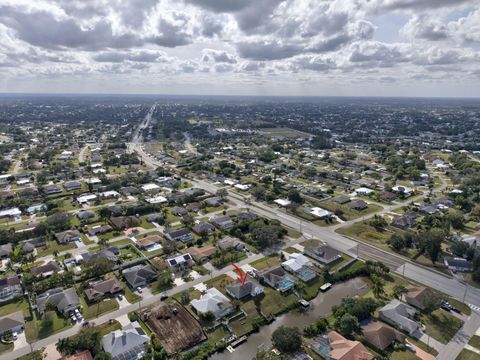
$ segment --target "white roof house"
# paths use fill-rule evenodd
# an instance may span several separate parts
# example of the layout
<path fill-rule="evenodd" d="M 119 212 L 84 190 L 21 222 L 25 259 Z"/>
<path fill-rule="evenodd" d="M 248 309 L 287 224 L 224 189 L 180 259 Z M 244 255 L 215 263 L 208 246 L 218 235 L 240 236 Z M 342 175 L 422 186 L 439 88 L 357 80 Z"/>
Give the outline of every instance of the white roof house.
<path fill-rule="evenodd" d="M 91 178 L 89 179 L 85 182 L 92 184 L 98 184 L 102 182 L 99 178 Z"/>
<path fill-rule="evenodd" d="M 149 183 L 141 186 L 142 190 L 145 191 L 149 191 L 161 189 L 159 188 L 161 187 L 153 183 Z"/>
<path fill-rule="evenodd" d="M 151 204 L 164 203 L 168 201 L 165 197 L 159 195 L 154 197 L 145 198 L 145 202 L 146 201 Z"/>
<path fill-rule="evenodd" d="M 191 305 L 198 314 L 204 314 L 210 312 L 214 315 L 217 320 L 232 312 L 235 308 L 230 302 L 228 298 L 215 288 L 210 288 L 202 295 L 200 299 L 191 301 Z"/>
<path fill-rule="evenodd" d="M 290 258 L 286 261 L 282 263 L 282 267 L 292 272 L 294 272 L 299 271 L 302 267 L 311 265 L 311 261 L 305 256 L 303 254 L 297 253 L 292 253 L 294 254 L 290 254 Z"/>
<path fill-rule="evenodd" d="M 321 208 L 317 207 L 312 207 L 309 212 L 310 214 L 319 218 L 324 218 L 332 216 L 332 214 L 331 212 Z"/>
<path fill-rule="evenodd" d="M 88 203 L 88 202 L 93 200 L 97 198 L 98 197 L 94 194 L 89 194 L 85 195 L 78 197 L 77 198 L 78 203 L 83 204 Z"/>
<path fill-rule="evenodd" d="M 108 198 L 109 197 L 118 197 L 122 196 L 116 191 L 112 190 L 110 191 L 106 191 L 99 194 L 100 196 Z"/>
<path fill-rule="evenodd" d="M 392 187 L 392 191 L 399 193 L 403 193 L 406 195 L 412 194 L 414 191 L 414 189 L 405 186 L 399 185 L 395 185 L 397 186 Z"/>
<path fill-rule="evenodd" d="M 0 218 L 3 217 L 9 217 L 20 216 L 21 214 L 21 212 L 19 208 L 12 208 L 8 209 L 5 209 L 0 211 Z"/>
<path fill-rule="evenodd" d="M 251 186 L 252 185 L 246 184 L 236 184 L 234 187 L 237 189 L 244 191 L 248 190 Z"/>
<path fill-rule="evenodd" d="M 23 185 L 31 182 L 31 180 L 27 178 L 23 179 L 21 179 L 16 182 L 18 186 L 19 185 Z"/>
<path fill-rule="evenodd" d="M 95 174 L 102 173 L 106 173 L 106 170 L 102 168 L 95 168 L 97 169 L 93 169 L 92 172 Z"/>
<path fill-rule="evenodd" d="M 273 201 L 278 205 L 282 207 L 286 207 L 290 205 L 291 203 L 291 201 L 287 199 L 277 199 Z"/>
<path fill-rule="evenodd" d="M 374 191 L 371 189 L 365 187 L 361 187 L 357 189 L 354 191 L 358 194 L 363 195 L 371 195 Z"/>
<path fill-rule="evenodd" d="M 225 179 L 224 182 L 224 184 L 231 186 L 233 186 L 238 183 L 237 182 L 236 180 L 229 179 Z"/>

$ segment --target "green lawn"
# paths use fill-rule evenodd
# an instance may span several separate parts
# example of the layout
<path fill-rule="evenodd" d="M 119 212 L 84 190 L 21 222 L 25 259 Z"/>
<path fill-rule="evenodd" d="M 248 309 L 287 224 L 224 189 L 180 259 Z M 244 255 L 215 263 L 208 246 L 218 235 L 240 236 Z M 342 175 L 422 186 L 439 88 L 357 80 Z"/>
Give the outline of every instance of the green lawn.
<path fill-rule="evenodd" d="M 364 216 L 380 211 L 383 209 L 381 206 L 374 204 L 369 204 L 367 208 L 363 210 L 359 210 L 349 209 L 348 204 L 342 205 L 336 203 L 331 200 L 325 200 L 327 201 L 322 201 L 320 206 L 326 210 L 333 212 L 340 210 L 344 213 L 342 217 L 346 220 L 350 220 L 357 219 Z"/>
<path fill-rule="evenodd" d="M 471 314 L 471 310 L 469 306 L 457 300 L 452 298 L 448 298 L 448 302 L 454 307 L 461 311 L 463 314 L 467 315 L 467 316 Z"/>
<path fill-rule="evenodd" d="M 470 345 L 480 350 L 480 336 L 474 335 L 470 340 L 468 343 Z"/>
<path fill-rule="evenodd" d="M 132 292 L 132 291 L 128 285 L 124 282 L 122 280 L 122 284 L 125 297 L 128 302 L 132 304 L 137 302 L 142 299 L 141 298 L 140 296 Z"/>
<path fill-rule="evenodd" d="M 101 301 L 89 305 L 85 299 L 83 295 L 79 297 L 82 309 L 82 313 L 86 320 L 95 318 L 106 313 L 114 311 L 118 309 L 119 305 L 116 299 L 109 299 Z"/>
<path fill-rule="evenodd" d="M 421 319 L 425 326 L 425 332 L 437 340 L 445 344 L 449 342 L 450 340 L 462 326 L 464 324 L 461 320 L 449 313 L 438 308 L 429 315 L 422 315 Z"/>
<path fill-rule="evenodd" d="M 2 342 L 0 342 L 0 354 L 7 352 L 13 351 L 14 347 L 13 343 L 5 344 Z"/>
<path fill-rule="evenodd" d="M 28 341 L 33 342 L 50 336 L 54 334 L 62 331 L 72 326 L 72 323 L 70 319 L 66 319 L 58 316 L 56 312 L 50 311 L 45 313 L 41 319 L 37 319 L 35 315 L 33 321 L 26 322 L 25 327 L 25 333 Z"/>
<path fill-rule="evenodd" d="M 457 357 L 456 360 L 480 360 L 480 355 L 477 354 L 469 350 L 465 349 L 463 349 Z"/>
<path fill-rule="evenodd" d="M 405 351 L 396 351 L 392 352 L 389 358 L 389 360 L 418 360 L 419 358 L 412 352 L 408 350 L 403 350 Z"/>
<path fill-rule="evenodd" d="M 281 263 L 281 258 L 275 255 L 273 256 L 268 256 L 251 263 L 251 266 L 258 270 L 261 270 L 277 266 Z"/>
<path fill-rule="evenodd" d="M 37 257 L 41 257 L 53 254 L 55 252 L 61 252 L 71 250 L 75 248 L 77 248 L 76 247 L 75 243 L 59 244 L 55 241 L 46 241 L 46 247 L 41 247 L 37 248 Z"/>
<path fill-rule="evenodd" d="M 29 305 L 27 300 L 23 298 L 19 298 L 18 300 L 4 305 L 0 306 L 0 317 L 2 317 L 16 312 L 22 310 L 26 318 L 30 317 Z"/>

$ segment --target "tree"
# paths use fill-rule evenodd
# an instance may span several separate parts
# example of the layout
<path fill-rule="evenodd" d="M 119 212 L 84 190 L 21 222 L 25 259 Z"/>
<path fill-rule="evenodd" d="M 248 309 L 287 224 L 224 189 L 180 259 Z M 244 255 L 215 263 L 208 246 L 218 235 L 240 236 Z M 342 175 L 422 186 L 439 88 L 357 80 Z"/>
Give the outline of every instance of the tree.
<path fill-rule="evenodd" d="M 216 190 L 216 196 L 221 197 L 223 199 L 227 198 L 228 196 L 228 190 L 224 188 L 223 188 Z"/>
<path fill-rule="evenodd" d="M 101 351 L 95 355 L 94 360 L 112 360 L 112 358 L 111 354 L 104 351 Z"/>
<path fill-rule="evenodd" d="M 296 327 L 291 327 L 281 326 L 275 330 L 272 335 L 272 342 L 276 348 L 282 352 L 291 353 L 298 351 L 301 347 L 302 341 L 300 330 Z"/>
<path fill-rule="evenodd" d="M 403 250 L 406 247 L 405 244 L 404 238 L 399 234 L 395 233 L 391 235 L 391 236 L 387 241 L 388 244 L 394 251 L 399 252 Z"/>
<path fill-rule="evenodd" d="M 337 319 L 335 323 L 335 327 L 339 330 L 339 332 L 345 336 L 350 337 L 354 333 L 359 331 L 360 330 L 360 326 L 358 320 L 355 316 L 352 315 L 347 313 L 348 314 L 344 314 L 341 318 Z"/>
<path fill-rule="evenodd" d="M 465 221 L 465 218 L 462 212 L 457 210 L 452 210 L 447 213 L 447 218 L 450 222 L 452 227 L 455 229 L 459 230 L 463 229 Z"/>
<path fill-rule="evenodd" d="M 397 299 L 399 299 L 403 296 L 402 295 L 408 292 L 407 288 L 404 285 L 398 284 L 393 287 L 392 295 Z"/>
<path fill-rule="evenodd" d="M 97 277 L 111 271 L 114 265 L 114 262 L 104 257 L 94 257 L 89 260 L 84 264 L 85 272 L 87 278 L 93 277 Z"/>
<path fill-rule="evenodd" d="M 160 288 L 165 288 L 170 287 L 173 282 L 171 270 L 167 269 L 159 273 L 157 277 L 158 284 Z"/>
<path fill-rule="evenodd" d="M 372 282 L 372 290 L 375 296 L 377 297 L 381 297 L 383 296 L 385 292 L 384 289 L 384 284 L 385 286 L 383 279 L 378 276 L 379 275 L 372 274 L 370 277 L 370 278 Z"/>
<path fill-rule="evenodd" d="M 192 226 L 194 223 L 194 219 L 192 215 L 188 214 L 187 214 L 182 217 L 181 222 L 182 224 L 188 227 Z"/>
<path fill-rule="evenodd" d="M 381 216 L 377 215 L 373 215 L 375 216 L 370 220 L 370 225 L 374 227 L 379 229 L 383 229 L 388 226 L 388 224 L 386 220 Z"/>
<path fill-rule="evenodd" d="M 288 199 L 292 202 L 298 204 L 302 204 L 304 201 L 298 190 L 292 189 L 288 192 Z"/>

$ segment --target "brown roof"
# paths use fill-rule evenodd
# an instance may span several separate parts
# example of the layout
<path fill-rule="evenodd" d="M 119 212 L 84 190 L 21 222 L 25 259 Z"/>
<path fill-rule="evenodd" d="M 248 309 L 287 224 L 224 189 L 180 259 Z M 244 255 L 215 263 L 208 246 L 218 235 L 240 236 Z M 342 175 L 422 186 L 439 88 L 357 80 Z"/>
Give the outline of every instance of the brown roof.
<path fill-rule="evenodd" d="M 55 262 L 54 261 L 50 261 L 50 262 L 44 265 L 39 266 L 35 267 L 30 270 L 31 273 L 36 276 L 40 275 L 44 273 L 51 272 L 57 272 L 61 270 L 60 266 Z"/>
<path fill-rule="evenodd" d="M 393 342 L 397 341 L 403 343 L 405 339 L 405 335 L 396 330 L 388 325 L 382 322 L 378 321 L 370 321 L 366 326 L 362 327 L 364 337 L 366 341 L 378 349 L 383 350 L 390 346 Z"/>
<path fill-rule="evenodd" d="M 428 288 L 420 287 L 410 287 L 409 286 L 408 291 L 405 295 L 405 300 L 409 303 L 420 308 L 423 308 L 425 303 L 426 303 L 427 298 L 428 298 L 435 295 Z"/>
<path fill-rule="evenodd" d="M 212 245 L 205 245 L 207 246 L 199 247 L 192 247 L 188 249 L 189 253 L 193 256 L 199 258 L 208 257 L 212 255 L 216 252 L 216 247 Z"/>
<path fill-rule="evenodd" d="M 153 244 L 160 243 L 162 239 L 159 235 L 151 235 L 136 240 L 136 244 L 141 247 L 146 247 Z"/>
<path fill-rule="evenodd" d="M 83 351 L 74 355 L 66 356 L 63 357 L 59 360 L 93 360 L 93 358 L 90 352 L 91 351 L 86 350 L 84 351 Z"/>
<path fill-rule="evenodd" d="M 111 278 L 106 280 L 93 283 L 84 291 L 89 301 L 96 300 L 102 298 L 106 295 L 112 295 L 118 292 L 123 290 L 121 283 L 115 278 Z"/>
<path fill-rule="evenodd" d="M 373 360 L 374 356 L 369 352 L 361 342 L 357 341 L 351 341 L 345 338 L 334 330 L 328 333 L 330 349 L 330 359 L 337 360 Z"/>

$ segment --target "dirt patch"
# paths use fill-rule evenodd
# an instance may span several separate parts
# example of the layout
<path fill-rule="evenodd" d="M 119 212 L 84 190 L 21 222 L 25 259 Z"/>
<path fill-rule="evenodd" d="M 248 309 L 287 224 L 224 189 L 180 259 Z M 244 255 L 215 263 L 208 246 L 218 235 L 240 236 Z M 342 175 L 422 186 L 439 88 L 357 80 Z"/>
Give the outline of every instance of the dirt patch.
<path fill-rule="evenodd" d="M 188 349 L 203 341 L 207 338 L 202 328 L 198 322 L 183 306 L 176 302 L 164 303 L 152 306 L 140 312 L 139 315 L 141 318 L 158 337 L 163 347 L 169 355 Z"/>

